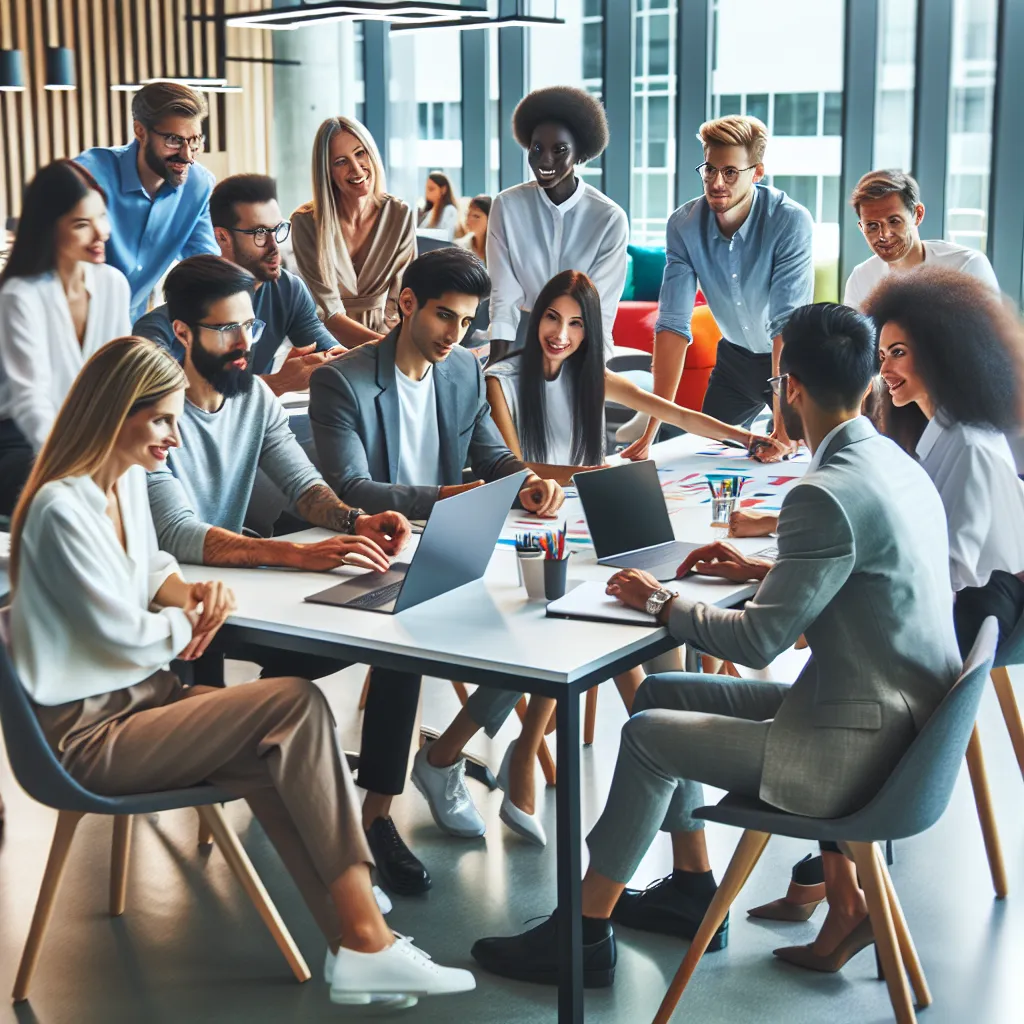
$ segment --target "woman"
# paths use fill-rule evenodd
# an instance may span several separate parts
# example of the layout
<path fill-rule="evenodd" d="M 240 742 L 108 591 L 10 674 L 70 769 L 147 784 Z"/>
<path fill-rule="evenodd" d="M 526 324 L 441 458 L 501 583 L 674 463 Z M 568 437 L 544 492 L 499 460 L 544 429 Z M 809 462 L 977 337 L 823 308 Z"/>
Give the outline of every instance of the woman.
<path fill-rule="evenodd" d="M 296 210 L 291 217 L 293 250 L 299 272 L 309 286 L 326 326 L 340 343 L 350 348 L 380 338 L 398 324 L 397 300 L 404 271 L 415 255 L 415 226 L 411 210 L 404 202 L 386 193 L 385 171 L 375 143 L 366 128 L 352 118 L 338 117 L 325 120 L 318 129 L 313 148 L 313 199 Z"/>
<path fill-rule="evenodd" d="M 472 198 L 469 202 L 469 206 L 466 218 L 467 233 L 456 239 L 456 244 L 468 249 L 486 265 L 486 247 L 488 228 L 488 221 L 492 205 L 491 197 L 485 194 L 481 194 Z"/>
<path fill-rule="evenodd" d="M 879 329 L 880 373 L 885 386 L 880 399 L 880 428 L 923 465 L 941 496 L 947 517 L 954 624 L 961 655 L 967 655 L 986 616 L 997 617 L 1000 645 L 1024 615 L 1024 491 L 1005 433 L 1018 433 L 1024 421 L 1024 330 L 1014 314 L 979 280 L 951 269 L 925 266 L 911 273 L 892 275 L 875 289 L 862 308 Z M 859 949 L 873 941 L 866 919 L 866 905 L 852 866 L 839 852 L 823 847 L 822 865 L 810 860 L 801 866 L 805 876 L 816 870 L 829 903 L 829 914 L 815 944 L 778 951 L 784 958 L 816 970 L 837 970 Z"/>
<path fill-rule="evenodd" d="M 607 398 L 654 415 L 693 434 L 740 443 L 764 462 L 780 457 L 784 450 L 777 442 L 674 404 L 645 392 L 627 379 L 605 369 L 603 359 L 601 301 L 596 287 L 584 273 L 564 270 L 541 289 L 530 317 L 525 348 L 520 354 L 488 367 L 484 374 L 492 416 L 508 447 L 538 475 L 566 482 L 582 466 L 598 466 L 604 461 L 605 436 L 604 405 Z M 554 707 L 554 699 L 533 696 L 519 739 L 508 748 L 497 779 L 506 792 L 500 817 L 513 830 L 542 846 L 547 840 L 535 811 L 534 764 Z M 467 741 L 485 722 L 490 735 L 500 727 L 498 708 L 510 709 L 510 695 L 479 687 L 445 733 L 422 755 L 435 769 L 457 762 Z M 614 679 L 628 711 L 644 675 L 638 668 Z"/>
<path fill-rule="evenodd" d="M 471 974 L 435 966 L 407 940 L 395 940 L 377 908 L 370 881 L 371 858 L 361 826 L 354 787 L 327 703 L 314 685 L 299 678 L 265 679 L 231 688 L 184 687 L 167 666 L 173 658 L 199 658 L 234 607 L 233 593 L 218 582 L 186 584 L 173 558 L 158 550 L 146 489 L 146 472 L 156 470 L 180 441 L 177 422 L 183 410 L 186 376 L 170 355 L 152 342 L 130 337 L 110 342 L 87 362 L 59 412 L 13 516 L 11 554 L 11 639 L 13 658 L 48 741 L 66 769 L 79 783 L 98 793 L 173 789 L 211 782 L 243 795 L 281 854 L 330 945 L 327 961 L 335 1003 L 368 1003 L 377 995 L 408 1005 L 404 992 L 458 991 L 474 987 Z"/>
<path fill-rule="evenodd" d="M 8 263 L 0 277 L 0 514 L 9 516 L 67 392 L 86 359 L 109 340 L 130 333 L 130 285 L 121 272 L 105 263 L 105 245 L 110 235 L 105 195 L 89 173 L 70 160 L 58 160 L 41 169 L 26 189 L 20 221 Z"/>
<path fill-rule="evenodd" d="M 423 209 L 419 217 L 418 227 L 432 230 L 444 235 L 449 242 L 463 233 L 464 228 L 461 222 L 458 197 L 447 175 L 440 171 L 433 171 L 428 174 L 426 183 Z"/>
<path fill-rule="evenodd" d="M 559 86 L 533 91 L 518 104 L 511 120 L 515 138 L 526 151 L 535 180 L 503 191 L 493 200 L 487 239 L 487 266 L 493 282 L 489 309 L 492 360 L 522 350 L 530 313 L 542 288 L 557 271 L 575 269 L 589 276 L 600 294 L 603 319 L 602 337 L 605 360 L 612 353 L 612 327 L 625 281 L 627 264 L 628 219 L 622 208 L 576 175 L 576 165 L 599 157 L 609 141 L 607 121 L 601 103 L 581 89 Z"/>

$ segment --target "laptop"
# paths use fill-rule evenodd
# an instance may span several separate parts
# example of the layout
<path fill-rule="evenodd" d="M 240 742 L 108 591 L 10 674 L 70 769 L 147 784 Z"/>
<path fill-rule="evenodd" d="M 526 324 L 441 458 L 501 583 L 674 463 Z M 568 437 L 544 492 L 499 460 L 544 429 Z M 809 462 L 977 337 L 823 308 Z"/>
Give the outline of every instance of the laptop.
<path fill-rule="evenodd" d="M 438 502 L 434 505 L 412 559 L 408 562 L 394 562 L 386 573 L 367 572 L 305 598 L 307 602 L 354 608 L 388 614 L 400 612 L 483 577 L 501 533 L 506 517 L 528 474 L 524 470 Z"/>
<path fill-rule="evenodd" d="M 702 545 L 676 540 L 654 461 L 632 462 L 577 474 L 573 477 L 599 564 L 623 568 L 644 569 L 660 581 L 674 580 L 679 566 L 688 554 Z"/>

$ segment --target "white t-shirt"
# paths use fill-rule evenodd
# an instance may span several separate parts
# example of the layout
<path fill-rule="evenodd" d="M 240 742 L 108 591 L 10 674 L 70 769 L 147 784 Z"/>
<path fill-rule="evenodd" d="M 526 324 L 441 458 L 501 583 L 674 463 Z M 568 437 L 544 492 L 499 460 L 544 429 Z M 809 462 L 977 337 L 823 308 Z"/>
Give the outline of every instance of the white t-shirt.
<path fill-rule="evenodd" d="M 399 398 L 400 420 L 400 436 L 397 484 L 412 486 L 441 486 L 441 474 L 439 434 L 433 368 L 428 368 L 426 375 L 419 381 L 409 378 L 396 366 L 395 375 Z"/>
<path fill-rule="evenodd" d="M 998 295 L 999 286 L 993 270 L 985 254 L 977 250 L 941 240 L 928 240 L 923 242 L 925 257 L 923 266 L 938 265 L 971 275 L 990 287 Z M 889 265 L 875 254 L 854 268 L 847 282 L 843 300 L 844 304 L 860 311 L 871 290 L 891 272 Z"/>

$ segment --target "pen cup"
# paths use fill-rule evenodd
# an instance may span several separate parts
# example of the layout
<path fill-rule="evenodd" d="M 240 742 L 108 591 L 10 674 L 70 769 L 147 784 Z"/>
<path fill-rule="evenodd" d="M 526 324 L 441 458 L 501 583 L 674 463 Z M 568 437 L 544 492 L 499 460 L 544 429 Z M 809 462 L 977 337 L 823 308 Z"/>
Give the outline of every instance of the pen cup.
<path fill-rule="evenodd" d="M 517 565 L 520 583 L 526 588 L 528 599 L 533 600 L 539 600 L 545 598 L 545 581 L 544 564 L 545 560 L 542 551 L 528 551 L 526 552 L 517 552 Z"/>
<path fill-rule="evenodd" d="M 564 596 L 566 592 L 569 554 L 561 559 L 545 559 L 543 563 L 544 585 L 544 596 L 549 601 L 555 600 Z"/>
<path fill-rule="evenodd" d="M 728 528 L 732 513 L 738 509 L 740 500 L 738 494 L 720 497 L 713 497 L 711 501 L 712 513 L 711 527 Z"/>

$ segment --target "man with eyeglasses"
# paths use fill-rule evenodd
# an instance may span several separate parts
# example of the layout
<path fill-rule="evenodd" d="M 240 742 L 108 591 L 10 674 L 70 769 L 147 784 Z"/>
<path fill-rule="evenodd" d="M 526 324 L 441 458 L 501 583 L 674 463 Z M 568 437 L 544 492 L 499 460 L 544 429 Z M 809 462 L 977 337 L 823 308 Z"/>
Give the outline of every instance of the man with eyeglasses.
<path fill-rule="evenodd" d="M 691 319 L 698 281 L 722 335 L 701 411 L 731 424 L 748 426 L 766 405 L 774 408 L 774 437 L 790 442 L 767 379 L 778 374 L 782 330 L 793 311 L 813 300 L 812 218 L 808 211 L 780 191 L 762 183 L 767 130 L 758 118 L 736 115 L 704 123 L 699 132 L 706 160 L 696 169 L 703 182 L 703 194 L 680 207 L 671 216 L 667 225 L 666 264 L 659 300 L 659 313 L 655 328 L 653 369 L 655 393 L 673 401 L 682 375 L 687 347 L 691 341 Z M 652 419 L 641 437 L 621 453 L 629 459 L 645 460 L 659 423 Z"/>
<path fill-rule="evenodd" d="M 249 371 L 261 377 L 275 395 L 308 389 L 311 372 L 345 350 L 317 317 L 315 303 L 305 283 L 282 266 L 280 245 L 287 239 L 291 223 L 283 217 L 278 203 L 276 182 L 272 177 L 254 174 L 240 174 L 223 179 L 214 187 L 209 205 L 215 235 L 222 256 L 253 274 L 255 293 L 252 301 L 254 316 L 265 324 L 261 337 L 254 343 L 249 355 Z M 181 363 L 186 352 L 174 332 L 166 303 L 143 316 L 134 326 L 134 333 L 162 344 Z M 273 373 L 275 357 L 286 338 L 294 346 L 278 371 Z"/>
<path fill-rule="evenodd" d="M 93 175 L 106 194 L 112 236 L 107 244 L 107 262 L 124 273 L 132 287 L 131 316 L 133 322 L 144 312 L 151 292 L 174 261 L 198 254 L 219 252 L 207 208 L 215 177 L 194 160 L 205 144 L 201 125 L 208 112 L 205 100 L 188 86 L 168 82 L 155 82 L 141 88 L 131 100 L 135 139 L 126 146 L 89 148 L 75 159 Z"/>

